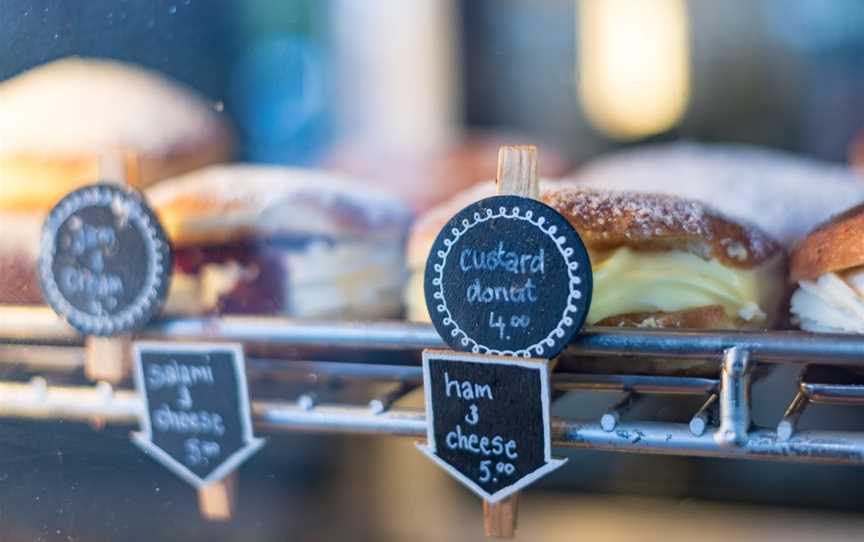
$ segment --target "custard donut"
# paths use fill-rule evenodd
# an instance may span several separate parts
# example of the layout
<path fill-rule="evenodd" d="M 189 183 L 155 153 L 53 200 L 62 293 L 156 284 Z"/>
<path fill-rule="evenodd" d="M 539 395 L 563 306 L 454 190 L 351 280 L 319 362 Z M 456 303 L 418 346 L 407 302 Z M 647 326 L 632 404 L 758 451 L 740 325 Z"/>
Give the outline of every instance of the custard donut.
<path fill-rule="evenodd" d="M 587 324 L 636 327 L 712 329 L 768 328 L 775 324 L 784 295 L 785 254 L 779 244 L 757 229 L 729 220 L 701 203 L 672 196 L 586 189 L 577 185 L 543 181 L 540 190 L 540 199 L 562 214 L 578 231 L 589 252 L 593 270 L 594 288 Z M 435 235 L 450 216 L 470 202 L 493 193 L 494 183 L 488 183 L 462 194 L 419 219 L 409 239 L 408 254 L 412 275 L 405 295 L 410 319 L 428 321 L 422 289 L 424 261 Z"/>

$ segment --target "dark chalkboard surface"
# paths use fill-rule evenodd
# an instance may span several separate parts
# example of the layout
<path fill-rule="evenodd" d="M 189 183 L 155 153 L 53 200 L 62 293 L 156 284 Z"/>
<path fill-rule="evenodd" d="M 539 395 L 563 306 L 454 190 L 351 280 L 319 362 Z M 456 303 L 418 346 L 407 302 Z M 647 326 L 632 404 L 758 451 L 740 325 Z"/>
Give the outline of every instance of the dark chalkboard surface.
<path fill-rule="evenodd" d="M 425 273 L 425 296 L 431 318 L 438 332 L 453 349 L 467 352 L 528 357 L 551 358 L 558 354 L 582 327 L 590 305 L 592 286 L 591 268 L 587 252 L 577 232 L 557 211 L 538 201 L 517 196 L 496 196 L 475 202 L 456 214 L 441 231 L 430 252 Z"/>
<path fill-rule="evenodd" d="M 427 444 L 419 448 L 476 493 L 488 501 L 497 502 L 566 462 L 552 458 L 549 425 L 548 361 L 459 353 L 450 351 L 426 350 L 423 355 L 424 385 L 427 421 Z"/>
<path fill-rule="evenodd" d="M 263 440 L 254 438 L 245 376 L 243 352 L 239 345 L 210 344 L 136 343 L 134 348 L 136 368 L 136 386 L 145 403 L 140 432 L 133 435 L 135 442 L 158 461 L 195 486 L 200 487 L 225 477 L 263 444 Z"/>
<path fill-rule="evenodd" d="M 51 211 L 43 228 L 40 251 L 39 276 L 45 300 L 73 326 L 84 334 L 97 335 L 116 335 L 141 327 L 160 310 L 167 295 L 172 262 L 169 244 L 155 214 L 149 208 L 141 195 L 130 188 L 107 184 L 100 184 L 81 188 L 67 195 Z"/>

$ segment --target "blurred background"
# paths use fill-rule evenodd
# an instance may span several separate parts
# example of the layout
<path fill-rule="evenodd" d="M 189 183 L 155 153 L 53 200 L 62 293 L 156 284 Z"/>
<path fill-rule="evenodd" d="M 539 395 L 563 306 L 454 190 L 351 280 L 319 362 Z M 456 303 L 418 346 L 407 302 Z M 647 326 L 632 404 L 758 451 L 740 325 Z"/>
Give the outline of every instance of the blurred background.
<path fill-rule="evenodd" d="M 545 175 L 562 175 L 600 154 L 644 144 L 690 141 L 754 144 L 840 164 L 864 164 L 864 3 L 857 0 L 725 0 L 546 0 L 541 3 L 515 0 L 323 0 L 91 0 L 87 2 L 0 0 L 0 81 L 57 58 L 73 55 L 112 58 L 150 67 L 200 92 L 230 119 L 240 137 L 239 160 L 319 167 L 356 173 L 407 197 L 418 210 L 473 182 L 494 177 L 497 146 L 502 143 L 537 143 Z M 200 522 L 193 490 L 130 445 L 127 430 L 3 421 L 0 432 L 0 540 L 213 540 L 465 540 L 482 538 L 480 502 L 417 453 L 409 440 L 294 435 L 277 437 L 241 469 L 238 518 L 225 525 Z M 864 522 L 864 470 L 847 468 L 571 452 L 569 466 L 523 496 L 518 537 L 523 540 L 628 539 L 639 537 L 673 540 L 860 538 Z M 760 412 L 771 424 L 791 398 L 777 391 Z M 777 374 L 759 386 L 788 391 L 795 375 Z M 855 421 L 861 415 L 851 409 L 839 418 Z"/>
<path fill-rule="evenodd" d="M 114 58 L 153 68 L 203 93 L 230 116 L 241 138 L 239 159 L 275 163 L 333 166 L 391 179 L 418 169 L 415 160 L 487 177 L 493 171 L 476 163 L 502 140 L 534 141 L 548 147 L 543 159 L 550 171 L 565 171 L 608 149 L 650 142 L 688 140 L 751 143 L 793 151 L 841 163 L 855 158 L 859 132 L 864 125 L 864 7 L 855 0 L 785 2 L 774 0 L 712 2 L 676 0 L 582 2 L 551 0 L 537 4 L 515 0 L 377 2 L 371 6 L 349 0 L 263 0 L 93 1 L 78 5 L 48 0 L 4 0 L 0 20 L 0 80 L 69 54 Z M 411 185 L 413 179 L 403 179 L 396 185 Z"/>

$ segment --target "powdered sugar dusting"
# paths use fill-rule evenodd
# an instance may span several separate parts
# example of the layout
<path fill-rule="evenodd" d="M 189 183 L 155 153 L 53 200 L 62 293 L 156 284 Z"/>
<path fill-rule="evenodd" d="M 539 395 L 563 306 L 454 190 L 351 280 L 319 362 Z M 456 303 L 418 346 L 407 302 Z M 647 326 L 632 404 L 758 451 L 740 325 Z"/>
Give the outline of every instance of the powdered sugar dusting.
<path fill-rule="evenodd" d="M 121 149 L 160 157 L 180 146 L 200 144 L 202 140 L 227 138 L 227 129 L 219 116 L 202 97 L 157 73 L 143 68 L 106 60 L 86 59 L 72 57 L 43 65 L 0 84 L 0 153 L 48 153 L 73 156 L 83 153 L 99 153 Z"/>
<path fill-rule="evenodd" d="M 587 188 L 584 183 L 571 180 L 540 180 L 540 199 L 566 216 L 579 230 L 590 249 L 593 244 L 611 246 L 622 244 L 648 242 L 672 238 L 685 238 L 685 249 L 706 259 L 714 255 L 729 261 L 744 264 L 762 261 L 776 253 L 779 247 L 759 229 L 745 224 L 740 220 L 727 220 L 721 213 L 699 201 L 663 194 L 654 194 L 631 191 L 602 190 Z M 495 181 L 486 181 L 456 195 L 448 201 L 424 214 L 414 225 L 409 246 L 409 264 L 413 267 L 422 265 L 434 237 L 447 220 L 460 210 L 473 202 L 495 194 Z"/>
<path fill-rule="evenodd" d="M 208 206 L 206 213 L 217 217 L 221 213 L 240 209 L 261 216 L 280 213 L 289 202 L 306 203 L 358 218 L 365 227 L 377 227 L 395 223 L 404 224 L 410 219 L 410 211 L 400 200 L 386 193 L 372 188 L 366 183 L 318 170 L 261 165 L 231 164 L 210 167 L 158 183 L 145 192 L 149 201 L 156 209 L 189 198 Z"/>
<path fill-rule="evenodd" d="M 761 261 L 777 251 L 777 245 L 759 229 L 724 217 L 721 213 L 701 202 L 669 195 L 634 192 L 590 189 L 569 183 L 566 188 L 546 192 L 543 199 L 550 205 L 571 218 L 584 235 L 588 236 L 587 242 L 591 245 L 591 237 L 596 236 L 612 242 L 636 243 L 660 240 L 667 238 L 691 238 L 687 249 L 707 259 L 712 253 L 730 261 L 744 263 L 751 261 Z M 705 247 L 706 243 L 714 248 Z"/>
<path fill-rule="evenodd" d="M 733 219 L 756 225 L 788 248 L 817 225 L 832 216 L 864 200 L 864 185 L 848 167 L 802 157 L 790 153 L 740 145 L 710 145 L 690 143 L 676 143 L 647 146 L 639 149 L 618 152 L 594 160 L 573 174 L 572 180 L 585 187 L 616 190 L 633 190 L 674 195 L 709 202 L 712 206 Z M 751 236 L 751 241 L 756 247 L 760 242 L 760 238 Z"/>
<path fill-rule="evenodd" d="M 634 241 L 664 234 L 682 229 L 689 234 L 710 239 L 712 234 L 705 216 L 705 207 L 700 203 L 675 197 L 629 192 L 619 192 L 584 190 L 574 191 L 565 190 L 552 193 L 546 199 L 550 205 L 601 227 L 608 222 L 617 222 L 626 217 L 627 223 L 625 227 L 624 236 Z"/>

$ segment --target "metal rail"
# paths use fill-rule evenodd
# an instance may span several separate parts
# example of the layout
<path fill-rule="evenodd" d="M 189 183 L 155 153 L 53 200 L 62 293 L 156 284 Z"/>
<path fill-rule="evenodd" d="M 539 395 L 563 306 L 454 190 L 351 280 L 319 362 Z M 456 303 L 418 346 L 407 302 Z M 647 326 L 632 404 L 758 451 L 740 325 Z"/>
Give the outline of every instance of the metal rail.
<path fill-rule="evenodd" d="M 588 328 L 569 347 L 570 352 L 583 355 L 680 356 L 692 358 L 715 358 L 729 348 L 737 347 L 748 352 L 760 362 L 787 362 L 810 363 L 817 361 L 833 365 L 864 366 L 864 337 L 848 335 L 819 335 L 796 331 L 740 331 L 706 332 L 604 328 Z M 224 317 L 211 319 L 188 318 L 163 320 L 148 328 L 144 333 L 152 338 L 189 339 L 206 337 L 250 343 L 262 342 L 274 345 L 283 344 L 295 346 L 323 346 L 332 348 L 409 349 L 440 348 L 445 344 L 430 325 L 399 322 L 359 323 L 310 322 L 274 317 Z"/>
<path fill-rule="evenodd" d="M 598 357 L 611 360 L 624 356 L 655 358 L 672 363 L 676 358 L 715 360 L 719 371 L 716 379 L 647 374 L 580 374 L 565 366 L 552 377 L 555 398 L 572 390 L 626 393 L 599 420 L 553 419 L 553 443 L 559 446 L 643 453 L 864 464 L 864 433 L 813 431 L 797 432 L 797 423 L 808 402 L 860 404 L 864 401 L 864 386 L 855 381 L 801 382 L 800 391 L 775 430 L 751 427 L 750 387 L 757 363 L 807 363 L 864 368 L 864 337 L 819 335 L 797 332 L 697 332 L 588 328 L 568 349 L 567 355 Z M 252 400 L 255 425 L 261 431 L 317 431 L 399 435 L 423 438 L 426 428 L 423 411 L 398 409 L 398 401 L 418 386 L 421 372 L 410 356 L 396 363 L 354 363 L 279 358 L 280 353 L 255 355 L 248 358 L 249 373 L 289 373 L 393 383 L 365 405 L 324 405 L 316 392 L 302 393 L 299 400 Z M 253 351 L 256 346 L 265 351 L 287 347 L 301 352 L 305 347 L 326 352 L 359 351 L 374 357 L 377 353 L 401 351 L 413 355 L 421 349 L 444 345 L 431 326 L 398 322 L 346 323 L 300 321 L 276 317 L 223 317 L 219 318 L 176 318 L 159 320 L 141 332 L 142 337 L 166 340 L 222 340 L 243 342 Z M 0 382 L 0 416 L 44 419 L 49 418 L 135 424 L 142 405 L 132 390 L 115 390 L 104 384 L 93 386 L 51 386 L 39 376 L 28 383 Z M 0 307 L 0 363 L 22 361 L 31 368 L 69 373 L 81 366 L 81 340 L 47 308 Z M 646 395 L 691 395 L 704 398 L 688 424 L 629 420 L 633 405 Z"/>
<path fill-rule="evenodd" d="M 735 347 L 748 351 L 752 357 L 760 362 L 778 363 L 783 362 L 806 363 L 820 362 L 825 364 L 864 367 L 864 336 L 814 334 L 797 331 L 721 331 L 707 332 L 588 327 L 569 348 L 572 353 L 582 355 L 677 356 L 692 358 L 717 358 L 727 349 Z M 297 320 L 273 316 L 224 316 L 208 318 L 169 318 L 158 320 L 146 328 L 140 335 L 152 339 L 181 340 L 221 340 L 273 346 L 318 347 L 338 349 L 416 350 L 446 346 L 431 325 L 400 322 L 330 322 Z M 0 306 L 0 344 L 81 344 L 81 339 L 48 308 Z"/>
<path fill-rule="evenodd" d="M 676 455 L 853 464 L 864 464 L 864 435 L 855 433 L 805 431 L 783 441 L 773 431 L 760 430 L 751 432 L 736 446 L 726 446 L 710 434 L 694 435 L 685 424 L 645 422 L 618 424 L 614 431 L 607 431 L 598 423 L 584 422 L 555 418 L 552 424 L 554 446 Z M 83 421 L 98 419 L 111 424 L 132 425 L 136 423 L 143 404 L 133 391 L 115 390 L 104 384 L 93 386 L 71 387 L 48 386 L 42 379 L 35 379 L 29 383 L 0 383 L 0 415 L 36 419 L 61 419 Z M 275 401 L 253 401 L 252 408 L 257 431 L 267 433 L 286 431 L 314 431 L 397 435 L 424 439 L 426 432 L 425 417 L 423 411 L 406 409 L 380 410 L 372 406 L 326 405 L 303 406 L 295 402 Z"/>

